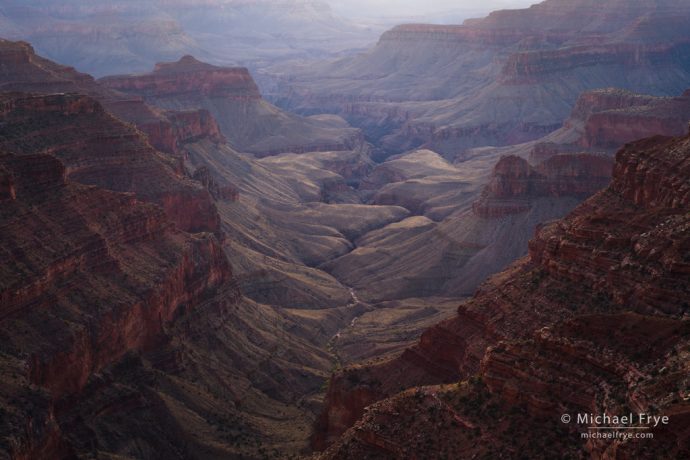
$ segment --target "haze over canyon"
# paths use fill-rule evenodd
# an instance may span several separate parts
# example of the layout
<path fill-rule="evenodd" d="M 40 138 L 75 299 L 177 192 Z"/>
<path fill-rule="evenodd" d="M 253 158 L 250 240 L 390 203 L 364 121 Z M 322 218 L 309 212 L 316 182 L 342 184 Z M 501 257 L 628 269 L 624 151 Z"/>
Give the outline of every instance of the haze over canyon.
<path fill-rule="evenodd" d="M 547 0 L 530 6 L 520 2 L 366 2 L 323 2 L 318 0 L 8 1 L 0 4 L 0 458 L 15 459 L 601 459 L 690 459 L 690 29 L 690 3 L 679 0 Z M 633 426 L 580 424 L 577 414 L 636 416 Z M 645 416 L 667 417 L 665 423 L 647 424 Z"/>

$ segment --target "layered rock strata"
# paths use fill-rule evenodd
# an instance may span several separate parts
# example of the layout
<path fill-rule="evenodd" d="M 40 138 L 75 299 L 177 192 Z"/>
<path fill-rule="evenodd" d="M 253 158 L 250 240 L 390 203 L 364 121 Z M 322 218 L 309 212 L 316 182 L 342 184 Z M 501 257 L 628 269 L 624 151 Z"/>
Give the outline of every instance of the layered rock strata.
<path fill-rule="evenodd" d="M 134 195 L 117 193 L 66 181 L 66 168 L 54 156 L 47 154 L 28 154 L 18 155 L 3 153 L 0 157 L 1 168 L 12 178 L 15 192 L 12 199 L 2 201 L 2 286 L 0 290 L 3 354 L 3 452 L 17 458 L 64 457 L 69 454 L 68 444 L 60 433 L 54 401 L 79 393 L 93 375 L 121 358 L 128 352 L 148 350 L 162 342 L 167 325 L 185 311 L 194 309 L 233 277 L 217 238 L 208 234 L 190 235 L 176 230 L 160 207 L 138 201 Z"/>
<path fill-rule="evenodd" d="M 682 25 L 690 16 L 688 6 L 671 1 L 607 2 L 546 0 L 529 8 L 497 11 L 484 18 L 465 21 L 462 25 L 409 24 L 397 26 L 383 34 L 377 44 L 366 52 L 328 63 L 298 67 L 284 66 L 276 71 L 276 83 L 271 97 L 279 106 L 306 113 L 338 113 L 365 131 L 387 156 L 423 146 L 455 159 L 474 147 L 511 145 L 537 139 L 561 127 L 577 98 L 584 91 L 607 87 L 615 87 L 662 96 L 679 94 L 690 86 L 690 70 L 687 65 L 690 48 L 690 40 Z"/>
<path fill-rule="evenodd" d="M 217 141 L 223 141 L 215 120 L 204 110 L 173 111 L 163 112 L 145 105 L 141 97 L 134 97 L 110 90 L 99 84 L 89 75 L 78 72 L 73 68 L 63 66 L 39 56 L 29 43 L 0 40 L 0 54 L 6 65 L 0 71 L 0 89 L 5 92 L 21 92 L 43 94 L 66 93 L 76 93 L 89 96 L 99 101 L 105 109 L 120 119 L 133 124 L 148 136 L 149 141 L 156 149 L 179 158 L 183 153 L 183 144 L 201 136 L 207 136 Z"/>
<path fill-rule="evenodd" d="M 309 117 L 305 118 L 281 111 L 263 99 L 255 82 L 246 68 L 215 66 L 201 62 L 190 56 L 184 56 L 178 62 L 158 63 L 152 72 L 146 75 L 105 77 L 98 82 L 109 88 L 142 98 L 148 103 L 169 110 L 207 109 L 218 122 L 221 130 L 232 146 L 241 151 L 253 153 L 261 157 L 288 152 L 299 153 L 314 151 L 352 150 L 364 144 L 360 131 L 348 127 L 344 121 Z"/>
<path fill-rule="evenodd" d="M 0 137 L 0 149 L 17 154 L 28 154 L 39 152 L 53 155 L 65 165 L 67 178 L 72 181 L 120 192 L 134 192 L 140 199 L 160 204 L 173 221 L 182 229 L 188 231 L 209 231 L 219 233 L 220 220 L 209 194 L 200 184 L 185 178 L 175 172 L 176 165 L 171 159 L 159 153 L 151 147 L 142 133 L 118 120 L 104 110 L 98 102 L 88 96 L 65 94 L 37 96 L 6 92 L 0 99 L 0 116 L 4 124 Z"/>
<path fill-rule="evenodd" d="M 484 218 L 499 218 L 506 215 L 526 212 L 531 206 L 531 201 L 541 197 L 559 198 L 565 196 L 585 198 L 604 188 L 609 183 L 614 161 L 605 156 L 586 154 L 558 154 L 534 167 L 525 160 L 516 156 L 504 156 L 496 165 L 489 183 L 478 200 L 473 205 L 474 213 Z"/>
<path fill-rule="evenodd" d="M 576 410 L 615 411 L 627 405 L 646 412 L 652 410 L 678 417 L 678 427 L 660 430 L 663 439 L 672 439 L 672 447 L 663 447 L 663 440 L 653 445 L 674 455 L 688 451 L 687 422 L 687 365 L 688 341 L 684 329 L 687 324 L 689 287 L 688 280 L 688 192 L 690 185 L 690 137 L 672 139 L 659 137 L 633 143 L 618 151 L 612 184 L 585 202 L 564 219 L 542 226 L 530 244 L 530 255 L 485 283 L 472 300 L 460 306 L 457 317 L 425 331 L 418 345 L 405 351 L 399 358 L 381 364 L 349 369 L 333 377 L 315 440 L 317 448 L 334 441 L 343 429 L 362 417 L 366 406 L 408 387 L 456 381 L 478 373 L 486 385 L 488 396 L 497 406 L 499 420 L 520 421 L 509 409 L 523 403 L 541 417 Z M 383 440 L 400 448 L 412 446 L 404 437 L 409 434 L 401 425 L 391 422 L 396 435 L 371 425 L 378 415 L 365 415 L 324 458 L 354 458 L 351 452 L 369 452 Z M 605 453 L 609 458 L 650 457 L 655 448 L 634 442 L 624 446 L 616 442 L 581 443 L 594 458 Z M 388 414 L 387 404 L 408 415 L 420 406 L 403 393 L 404 410 L 394 399 L 376 406 Z M 468 419 L 468 423 L 500 446 L 507 440 L 493 434 L 486 421 Z M 552 354 L 561 364 L 554 368 L 530 362 Z M 626 349 L 611 339 L 615 329 L 622 342 L 635 341 L 635 347 Z M 465 397 L 479 397 L 484 383 Z M 637 334 L 635 330 L 653 324 L 647 333 Z M 558 421 L 548 435 L 557 438 Z M 602 385 L 611 386 L 615 394 L 601 391 Z M 617 360 L 614 354 L 623 352 L 628 358 Z M 451 440 L 439 444 L 450 448 Z M 422 436 L 438 437 L 425 431 Z M 568 429 L 571 437 L 580 435 Z M 649 354 L 651 343 L 657 348 Z M 450 425 L 439 424 L 445 431 Z"/>

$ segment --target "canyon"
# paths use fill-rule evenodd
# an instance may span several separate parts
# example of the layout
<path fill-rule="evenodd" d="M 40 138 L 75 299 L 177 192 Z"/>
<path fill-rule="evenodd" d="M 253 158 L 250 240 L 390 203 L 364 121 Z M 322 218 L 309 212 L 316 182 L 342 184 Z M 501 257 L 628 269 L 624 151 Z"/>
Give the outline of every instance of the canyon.
<path fill-rule="evenodd" d="M 376 46 L 364 53 L 319 65 L 299 66 L 277 65 L 264 71 L 275 80 L 268 98 L 279 106 L 305 114 L 337 113 L 364 130 L 367 137 L 389 154 L 420 147 L 429 148 L 452 160 L 462 156 L 467 149 L 487 145 L 510 145 L 540 138 L 560 127 L 580 94 L 591 89 L 613 87 L 660 96 L 679 95 L 690 85 L 687 36 L 682 25 L 690 14 L 690 8 L 682 2 L 649 0 L 632 4 L 624 0 L 601 3 L 585 1 L 546 0 L 527 9 L 496 11 L 485 18 L 468 20 L 462 25 L 438 25 L 410 24 L 397 26 L 382 35 Z"/>
<path fill-rule="evenodd" d="M 264 1 L 208 1 L 206 12 L 183 0 L 169 3 L 170 30 L 147 23 L 160 13 L 159 2 L 119 5 L 108 15 L 101 5 L 41 2 L 0 7 L 0 24 L 8 24 L 8 36 L 54 41 L 57 48 L 101 21 L 111 21 L 93 45 L 77 45 L 67 61 L 82 53 L 99 79 L 45 58 L 26 41 L 0 41 L 0 458 L 341 458 L 546 458 L 553 452 L 567 458 L 683 458 L 690 454 L 689 368 L 690 94 L 686 24 L 690 10 L 671 0 L 595 2 L 548 0 L 527 9 L 499 11 L 461 25 L 406 24 L 387 31 L 371 49 L 355 54 L 337 48 L 368 39 L 360 29 L 345 31 L 318 2 L 281 1 L 260 21 L 295 28 L 310 16 L 310 35 L 359 37 L 320 49 L 304 46 L 298 33 L 255 55 L 249 66 L 227 58 L 253 40 L 248 23 L 231 32 L 222 28 L 267 6 Z M 631 412 L 670 416 L 671 423 L 653 428 L 654 440 L 582 440 L 580 426 L 561 423 L 561 414 Z M 130 48 L 119 65 L 113 33 L 141 18 L 122 45 Z M 142 33 L 162 37 L 168 44 L 141 48 Z M 36 36 L 21 28 L 46 20 L 52 18 Z M 92 50 L 99 48 L 108 64 L 95 62 Z M 60 18 L 62 38 L 55 40 L 55 18 Z M 238 33 L 248 41 L 228 43 Z"/>
<path fill-rule="evenodd" d="M 644 458 L 655 451 L 667 458 L 687 456 L 690 443 L 686 430 L 690 409 L 687 392 L 688 322 L 688 212 L 690 184 L 690 135 L 680 138 L 654 137 L 628 145 L 618 152 L 612 184 L 582 204 L 564 219 L 542 226 L 530 244 L 530 254 L 483 284 L 473 298 L 459 306 L 456 317 L 427 330 L 416 346 L 388 361 L 348 369 L 333 377 L 315 441 L 318 447 L 336 441 L 320 458 L 361 458 L 382 452 L 391 457 L 406 457 L 423 448 L 433 457 L 461 455 L 496 455 L 500 452 L 530 452 L 534 455 L 551 443 L 557 443 L 561 451 L 577 457 L 581 451 L 596 458 Z M 678 425 L 660 428 L 654 443 L 608 441 L 582 442 L 577 428 L 562 425 L 560 413 L 597 412 L 615 413 L 625 407 L 641 412 L 652 410 L 669 415 Z M 609 388 L 605 396 L 597 390 L 602 387 Z"/>
<path fill-rule="evenodd" d="M 356 150 L 299 154 L 313 163 L 311 170 L 284 170 L 284 158 L 269 157 L 266 163 L 232 148 L 211 113 L 204 109 L 164 110 L 100 85 L 93 78 L 39 57 L 28 44 L 4 41 L 1 48 L 9 64 L 2 75 L 2 183 L 4 239 L 3 276 L 3 349 L 8 349 L 3 414 L 11 414 L 3 428 L 2 455 L 23 458 L 98 455 L 148 456 L 159 451 L 174 457 L 200 451 L 212 456 L 259 456 L 274 452 L 297 453 L 306 446 L 326 378 L 335 358 L 327 346 L 339 330 L 375 306 L 359 302 L 352 291 L 315 265 L 350 250 L 353 239 L 409 215 L 403 207 L 362 205 L 347 182 L 362 177 L 373 167 L 363 144 Z M 413 341 L 423 329 L 449 314 L 458 300 L 448 300 L 441 308 L 421 300 L 409 303 L 410 313 L 426 309 L 416 325 L 407 325 L 405 338 L 378 337 L 384 347 L 399 350 Z M 131 411 L 144 420 L 169 420 L 161 425 L 131 424 Z M 208 86 L 203 67 L 192 85 Z M 30 413 L 21 408 L 27 405 L 37 408 Z M 52 240 L 52 231 L 65 237 Z M 35 238 L 48 238 L 37 247 Z"/>
<path fill-rule="evenodd" d="M 97 101 L 81 95 L 3 94 L 2 164 L 3 200 L 2 314 L 3 328 L 3 455 L 22 458 L 55 458 L 116 453 L 140 458 L 153 451 L 176 457 L 180 452 L 200 450 L 223 456 L 265 449 L 255 442 L 269 432 L 274 444 L 290 450 L 296 436 L 275 437 L 275 432 L 309 430 L 309 419 L 293 400 L 318 390 L 330 363 L 329 355 L 318 346 L 318 339 L 286 338 L 279 325 L 300 324 L 270 305 L 260 305 L 243 296 L 224 249 L 222 223 L 212 196 L 202 184 L 175 173 L 175 164 L 150 147 L 142 134 L 106 113 Z M 240 428 L 229 433 L 220 428 L 231 419 Z M 167 425 L 148 425 L 149 420 L 168 420 Z M 132 424 L 131 413 L 138 413 L 142 424 Z M 136 444 L 121 441 L 125 439 L 140 439 Z M 287 390 L 283 384 L 294 380 Z"/>

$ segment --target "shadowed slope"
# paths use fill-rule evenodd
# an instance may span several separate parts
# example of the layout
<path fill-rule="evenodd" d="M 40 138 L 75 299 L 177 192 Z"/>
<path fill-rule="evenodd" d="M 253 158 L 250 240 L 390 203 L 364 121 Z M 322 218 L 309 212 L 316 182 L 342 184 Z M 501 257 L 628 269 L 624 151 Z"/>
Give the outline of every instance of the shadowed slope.
<path fill-rule="evenodd" d="M 542 227 L 530 245 L 530 256 L 486 282 L 472 300 L 460 306 L 457 317 L 427 330 L 417 346 L 406 350 L 399 358 L 378 365 L 348 370 L 333 377 L 317 441 L 321 447 L 355 422 L 368 404 L 412 386 L 448 382 L 481 373 L 497 405 L 524 403 L 541 416 L 582 411 L 615 413 L 624 402 L 644 413 L 652 408 L 679 417 L 676 428 L 663 429 L 657 448 L 671 439 L 675 454 L 687 451 L 687 400 L 666 397 L 665 388 L 673 388 L 686 398 L 687 333 L 681 332 L 687 322 L 689 286 L 687 272 L 690 141 L 690 137 L 674 139 L 654 138 L 628 145 L 618 153 L 612 185 L 588 200 L 566 218 Z M 609 332 L 630 312 L 648 316 L 634 326 L 660 321 L 672 325 L 668 340 L 655 341 L 653 325 L 642 334 L 621 332 L 624 337 L 640 339 L 636 346 L 642 354 L 654 342 L 660 349 L 651 361 L 634 354 L 627 361 L 634 371 L 616 368 L 618 361 L 605 352 L 561 351 L 557 358 L 562 364 L 551 375 L 532 377 L 541 365 L 528 366 L 534 358 L 532 346 L 522 340 L 537 340 L 536 348 L 578 350 L 581 340 L 594 342 L 593 347 L 611 347 L 606 333 L 598 337 L 589 326 L 575 327 L 591 313 L 601 314 Z M 376 444 L 391 441 L 400 448 L 416 449 L 409 441 L 408 431 L 394 422 L 397 434 L 386 434 L 370 426 L 368 417 L 358 429 L 350 432 L 325 458 L 355 458 Z M 634 442 L 622 447 L 615 442 L 587 444 L 590 452 L 607 450 L 644 453 L 649 458 L 652 447 Z M 526 362 L 509 358 L 514 368 L 494 367 L 507 347 L 500 342 L 507 341 L 509 351 L 516 348 L 530 356 Z M 470 419 L 493 444 L 506 442 L 485 420 Z M 581 369 L 577 382 L 590 390 L 556 385 L 562 375 Z M 618 392 L 615 398 L 594 399 L 599 377 Z M 439 449 L 451 446 L 455 437 L 425 433 L 437 440 Z M 643 384 L 640 388 L 626 376 L 639 371 Z M 592 374 L 578 364 L 583 360 L 594 360 Z M 499 412 L 500 420 L 520 422 L 508 412 Z M 596 371 L 610 365 L 615 367 L 608 376 L 600 376 Z M 563 329 L 569 332 L 551 334 L 544 326 Z M 661 369 L 669 373 L 668 378 L 654 378 Z M 407 395 L 402 398 L 413 407 L 420 408 Z M 574 334 L 574 339 L 558 340 L 563 335 Z M 577 401 L 567 395 L 584 395 Z M 444 430 L 453 430 L 451 425 L 441 424 Z M 548 430 L 555 440 L 558 430 Z M 513 381 L 503 375 L 511 372 Z M 540 436 L 536 430 L 527 436 Z"/>

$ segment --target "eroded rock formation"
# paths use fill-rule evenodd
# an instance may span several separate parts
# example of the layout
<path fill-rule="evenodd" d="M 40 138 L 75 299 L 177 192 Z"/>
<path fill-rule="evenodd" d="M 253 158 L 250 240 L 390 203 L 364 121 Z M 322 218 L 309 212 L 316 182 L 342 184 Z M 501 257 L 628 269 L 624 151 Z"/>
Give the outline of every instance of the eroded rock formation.
<path fill-rule="evenodd" d="M 129 351 L 146 351 L 161 341 L 167 324 L 187 309 L 194 309 L 232 277 L 230 267 L 215 237 L 208 234 L 193 236 L 177 231 L 159 207 L 138 201 L 133 194 L 116 193 L 65 181 L 66 169 L 56 157 L 48 154 L 5 154 L 0 157 L 1 166 L 13 179 L 16 189 L 15 198 L 0 205 L 2 216 L 2 278 L 0 319 L 3 323 L 3 381 L 4 443 L 14 437 L 16 444 L 2 447 L 5 452 L 20 458 L 26 456 L 63 457 L 64 442 L 55 423 L 54 401 L 78 393 L 93 374 L 118 360 Z M 23 406 L 12 399 L 18 398 L 28 404 Z M 14 384 L 7 386 L 7 379 L 14 379 Z M 32 410 L 30 401 L 38 401 Z"/>
<path fill-rule="evenodd" d="M 160 204 L 173 221 L 183 230 L 219 232 L 220 220 L 207 191 L 198 184 L 177 174 L 172 160 L 162 155 L 151 147 L 144 136 L 138 131 L 116 119 L 102 108 L 101 104 L 88 96 L 63 94 L 40 96 L 7 93 L 2 96 L 0 116 L 4 124 L 0 139 L 0 149 L 18 154 L 40 152 L 54 155 L 64 163 L 68 180 L 120 192 L 134 192 L 140 199 Z"/>
<path fill-rule="evenodd" d="M 575 447 L 606 458 L 649 458 L 654 449 L 672 456 L 688 452 L 690 440 L 682 427 L 687 425 L 687 357 L 690 350 L 686 331 L 690 290 L 687 259 L 689 239 L 690 136 L 674 139 L 659 137 L 632 143 L 618 152 L 612 184 L 582 204 L 566 218 L 541 227 L 530 245 L 530 255 L 483 285 L 472 300 L 460 306 L 457 317 L 427 330 L 418 344 L 393 361 L 347 370 L 333 377 L 315 441 L 317 447 L 333 442 L 352 421 L 362 418 L 323 458 L 354 458 L 383 444 L 385 451 L 415 452 L 417 430 L 422 430 L 418 437 L 433 439 L 434 453 L 457 449 L 503 449 L 512 443 L 495 424 L 528 424 L 527 436 L 570 437 L 564 452 L 580 437 L 575 427 L 564 429 L 556 417 L 569 411 L 615 412 L 628 406 L 642 412 L 655 411 L 677 417 L 678 426 L 657 429 L 659 440 L 653 443 L 581 442 Z M 446 400 L 451 415 L 456 411 L 456 423 L 444 422 L 431 413 L 433 423 L 409 429 L 395 420 L 406 420 L 426 407 L 429 398 Z M 478 373 L 482 382 L 467 387 L 416 390 L 373 405 L 365 415 L 364 408 L 379 399 L 410 387 L 464 380 Z M 457 439 L 456 430 L 466 437 L 468 428 L 486 440 L 481 446 Z M 510 408 L 526 404 L 536 421 L 525 420 Z M 470 417 L 461 414 L 472 400 L 479 411 Z M 607 397 L 595 398 L 603 385 L 611 389 Z M 482 420 L 488 402 L 495 414 Z M 379 422 L 394 413 L 387 426 Z"/>
<path fill-rule="evenodd" d="M 177 113 L 171 110 L 165 113 L 145 105 L 141 97 L 132 97 L 110 90 L 99 84 L 89 75 L 78 72 L 73 68 L 60 65 L 39 56 L 29 43 L 0 40 L 0 54 L 6 64 L 0 71 L 0 89 L 5 92 L 13 91 L 44 94 L 65 93 L 76 93 L 89 96 L 99 101 L 106 110 L 122 120 L 132 123 L 148 136 L 149 141 L 156 149 L 177 157 L 182 154 L 181 148 L 184 143 L 203 135 L 220 142 L 222 137 L 216 122 L 205 110 L 198 111 L 188 110 Z"/>
<path fill-rule="evenodd" d="M 304 446 L 315 404 L 310 399 L 300 408 L 293 401 L 319 392 L 331 356 L 322 349 L 327 332 L 315 336 L 304 330 L 297 317 L 270 305 L 258 304 L 239 294 L 240 281 L 231 270 L 217 207 L 235 205 L 239 193 L 232 183 L 203 168 L 191 168 L 187 178 L 185 156 L 152 148 L 153 139 L 113 114 L 123 112 L 139 125 L 165 120 L 178 131 L 168 140 L 182 152 L 197 143 L 222 154 L 227 148 L 212 118 L 204 110 L 160 113 L 141 102 L 101 88 L 90 78 L 37 57 L 27 44 L 3 43 L 2 49 L 20 50 L 18 63 L 2 67 L 5 88 L 15 89 L 0 96 L 0 221 L 2 226 L 0 268 L 0 342 L 2 347 L 0 394 L 0 456 L 15 458 L 67 458 L 75 456 L 184 457 L 195 451 L 207 451 L 221 457 L 258 456 L 269 446 L 294 453 Z M 331 300 L 342 290 L 343 304 L 348 301 L 347 291 L 338 285 L 328 293 Z M 35 93 L 15 92 L 29 87 L 34 82 Z M 301 295 L 304 288 L 301 284 L 293 291 Z"/>
<path fill-rule="evenodd" d="M 690 42 L 682 25 L 690 16 L 687 5 L 669 0 L 634 2 L 620 1 L 601 3 L 584 0 L 572 1 L 546 0 L 529 8 L 497 11 L 484 18 L 465 21 L 462 25 L 409 24 L 397 26 L 383 34 L 375 47 L 359 55 L 313 66 L 281 69 L 271 98 L 279 105 L 307 113 L 340 113 L 356 126 L 360 127 L 389 154 L 424 146 L 453 159 L 473 147 L 509 145 L 537 139 L 561 127 L 577 98 L 584 91 L 606 87 L 615 87 L 662 96 L 678 95 L 690 85 L 688 62 Z"/>
<path fill-rule="evenodd" d="M 143 98 L 148 103 L 168 110 L 207 109 L 218 122 L 221 130 L 231 144 L 240 151 L 253 153 L 259 156 L 275 155 L 286 152 L 301 153 L 315 151 L 351 150 L 361 146 L 364 139 L 359 131 L 351 128 L 341 119 L 336 121 L 310 117 L 305 118 L 281 111 L 263 99 L 252 77 L 246 68 L 215 66 L 201 62 L 190 56 L 184 56 L 178 62 L 158 63 L 152 72 L 147 75 L 106 77 L 98 81 L 107 87 Z"/>
<path fill-rule="evenodd" d="M 506 156 L 499 161 L 494 169 L 492 177 L 478 201 L 473 204 L 473 211 L 478 215 L 485 218 L 499 218 L 506 215 L 526 212 L 531 207 L 530 201 L 542 197 L 557 198 L 567 196 L 586 198 L 604 188 L 609 182 L 614 161 L 605 156 L 582 153 L 584 154 L 561 154 L 552 156 L 547 160 L 534 167 L 525 160 L 516 156 Z"/>

